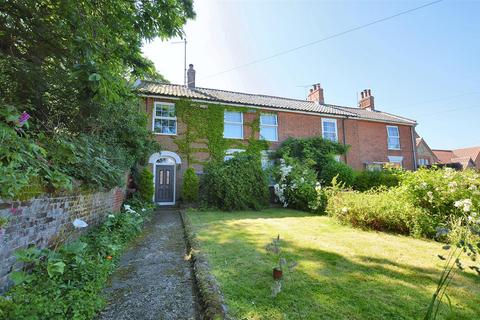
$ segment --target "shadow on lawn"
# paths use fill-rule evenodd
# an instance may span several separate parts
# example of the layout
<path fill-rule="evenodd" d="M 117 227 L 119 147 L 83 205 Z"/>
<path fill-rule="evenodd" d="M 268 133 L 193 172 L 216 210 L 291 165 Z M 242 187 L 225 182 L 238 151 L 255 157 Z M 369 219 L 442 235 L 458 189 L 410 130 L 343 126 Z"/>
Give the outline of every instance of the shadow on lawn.
<path fill-rule="evenodd" d="M 207 254 L 211 253 L 209 259 L 232 311 L 237 318 L 287 319 L 422 319 L 431 297 L 433 285 L 440 275 L 438 270 L 397 263 L 388 259 L 382 259 L 360 256 L 356 262 L 339 254 L 320 249 L 300 247 L 288 240 L 282 240 L 283 256 L 289 261 L 297 261 L 299 265 L 296 270 L 285 276 L 284 288 L 276 299 L 270 297 L 270 287 L 272 283 L 271 270 L 277 259 L 258 244 L 259 233 L 253 234 L 241 228 L 228 229 L 232 227 L 217 220 L 214 226 L 208 228 L 208 235 L 202 234 L 202 242 L 206 242 Z M 451 292 L 451 297 L 454 302 L 454 312 L 446 318 L 447 308 L 443 309 L 443 319 L 475 319 L 480 311 L 478 294 L 472 293 L 470 299 L 461 294 L 474 289 L 465 287 L 465 291 Z"/>
<path fill-rule="evenodd" d="M 300 211 L 288 209 L 280 208 L 270 208 L 266 209 L 257 211 L 233 211 L 229 212 L 221 211 L 191 211 L 188 213 L 191 220 L 201 220 L 202 216 L 215 215 L 215 221 L 224 221 L 244 219 L 270 219 L 293 218 L 309 217 L 320 216 L 311 213 Z"/>

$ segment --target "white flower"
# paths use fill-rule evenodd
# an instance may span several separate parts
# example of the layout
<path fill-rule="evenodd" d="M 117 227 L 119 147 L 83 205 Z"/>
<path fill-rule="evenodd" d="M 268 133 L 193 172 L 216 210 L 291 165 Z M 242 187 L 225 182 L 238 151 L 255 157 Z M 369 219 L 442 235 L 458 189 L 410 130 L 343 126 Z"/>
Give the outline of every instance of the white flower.
<path fill-rule="evenodd" d="M 88 226 L 88 224 L 83 220 L 76 218 L 73 222 L 73 226 L 76 228 L 84 228 Z"/>
<path fill-rule="evenodd" d="M 426 182 L 422 182 L 420 185 L 421 190 L 422 189 L 426 189 L 428 185 Z"/>
<path fill-rule="evenodd" d="M 452 189 L 458 186 L 457 185 L 457 184 L 454 180 L 452 183 L 451 181 L 448 185 L 448 187 Z"/>
<path fill-rule="evenodd" d="M 348 208 L 347 207 L 343 207 L 342 209 L 342 213 L 347 213 L 348 212 Z"/>
<path fill-rule="evenodd" d="M 142 208 L 141 211 L 144 212 L 147 210 L 144 208 Z"/>
<path fill-rule="evenodd" d="M 468 189 L 472 191 L 473 191 L 477 190 L 477 186 L 475 185 L 471 185 Z"/>
<path fill-rule="evenodd" d="M 109 218 L 113 218 L 116 217 L 112 214 L 109 214 L 108 217 Z"/>
<path fill-rule="evenodd" d="M 472 200 L 470 199 L 462 199 L 464 200 L 459 200 L 454 202 L 454 205 L 456 208 L 463 209 L 464 212 L 470 212 L 471 210 L 472 204 Z"/>

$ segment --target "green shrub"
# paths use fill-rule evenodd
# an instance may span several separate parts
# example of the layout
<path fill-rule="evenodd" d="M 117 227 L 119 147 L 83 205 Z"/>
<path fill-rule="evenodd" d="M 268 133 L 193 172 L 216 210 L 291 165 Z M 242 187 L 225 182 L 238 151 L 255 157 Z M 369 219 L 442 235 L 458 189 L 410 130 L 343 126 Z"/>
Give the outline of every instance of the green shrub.
<path fill-rule="evenodd" d="M 277 158 L 284 158 L 288 157 L 296 159 L 304 163 L 312 163 L 312 167 L 317 173 L 321 172 L 321 168 L 326 164 L 336 160 L 332 157 L 335 155 L 342 155 L 346 153 L 349 147 L 338 143 L 323 139 L 320 135 L 315 137 L 301 138 L 290 138 L 284 141 L 276 153 Z"/>
<path fill-rule="evenodd" d="M 452 217 L 460 217 L 466 215 L 472 215 L 473 220 L 480 212 L 480 174 L 472 170 L 458 171 L 448 168 L 438 170 L 436 169 L 426 169 L 422 168 L 414 172 L 406 172 L 402 177 L 400 185 L 401 191 L 404 195 L 406 200 L 416 207 L 425 209 L 429 214 L 434 222 L 434 227 L 447 224 Z"/>
<path fill-rule="evenodd" d="M 332 179 L 337 176 L 337 182 L 343 182 L 347 186 L 351 186 L 354 181 L 354 172 L 352 168 L 346 164 L 342 162 L 336 161 L 335 159 L 331 159 L 331 161 L 326 162 L 321 168 L 319 176 L 320 181 L 325 185 L 331 185 Z"/>
<path fill-rule="evenodd" d="M 275 193 L 278 199 L 283 205 L 283 206 L 316 213 L 324 213 L 327 201 L 325 190 L 321 188 L 320 184 L 317 180 L 317 174 L 311 167 L 293 159 L 287 157 L 287 159 L 281 159 L 280 164 L 275 171 L 278 183 L 274 187 Z"/>
<path fill-rule="evenodd" d="M 374 190 L 362 193 L 355 191 L 347 191 L 339 192 L 332 196 L 328 199 L 327 213 L 345 223 L 351 224 L 352 226 L 381 231 L 394 232 L 398 233 L 418 236 L 431 234 L 435 230 L 426 211 L 416 207 L 401 197 L 401 191 L 395 188 L 388 190 Z"/>
<path fill-rule="evenodd" d="M 154 177 L 153 175 L 148 168 L 144 168 L 140 173 L 138 179 L 138 187 L 139 195 L 142 200 L 146 202 L 151 202 L 153 198 L 154 192 L 154 185 L 153 181 Z"/>
<path fill-rule="evenodd" d="M 102 225 L 92 229 L 78 240 L 61 246 L 57 250 L 30 248 L 16 252 L 17 260 L 29 267 L 11 274 L 16 283 L 4 296 L 0 296 L 0 319 L 93 319 L 98 311 L 103 307 L 104 303 L 101 293 L 107 282 L 109 276 L 114 270 L 119 256 L 129 241 L 138 234 L 145 220 L 153 210 L 148 204 L 136 207 L 126 207 L 124 212 L 114 215 L 110 215 Z"/>
<path fill-rule="evenodd" d="M 394 187 L 399 185 L 400 179 L 400 173 L 398 170 L 388 169 L 390 170 L 374 171 L 359 171 L 355 172 L 354 181 L 352 185 L 353 189 L 360 191 L 365 191 L 383 186 L 388 187 Z"/>
<path fill-rule="evenodd" d="M 195 202 L 198 200 L 199 188 L 199 179 L 195 172 L 193 168 L 189 168 L 184 172 L 183 182 L 182 195 L 182 199 L 187 202 Z"/>
<path fill-rule="evenodd" d="M 237 154 L 235 157 L 227 161 L 212 161 L 205 166 L 205 174 L 202 183 L 202 192 L 203 200 L 206 206 L 215 207 L 226 211 L 249 209 L 261 209 L 267 205 L 269 194 L 266 173 L 262 170 L 260 158 L 245 154 Z"/>

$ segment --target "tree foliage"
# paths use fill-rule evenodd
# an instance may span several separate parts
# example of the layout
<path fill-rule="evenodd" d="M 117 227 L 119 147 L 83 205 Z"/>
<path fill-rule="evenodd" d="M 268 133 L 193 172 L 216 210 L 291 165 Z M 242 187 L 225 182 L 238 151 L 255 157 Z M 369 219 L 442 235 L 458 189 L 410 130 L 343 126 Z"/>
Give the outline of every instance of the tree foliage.
<path fill-rule="evenodd" d="M 146 116 L 139 112 L 138 100 L 132 91 L 134 80 L 139 78 L 150 79 L 163 79 L 155 70 L 153 63 L 142 56 L 141 47 L 143 42 L 159 37 L 165 39 L 183 34 L 182 28 L 187 20 L 194 17 L 192 0 L 139 0 L 135 1 L 121 0 L 104 1 L 86 0 L 71 1 L 49 0 L 7 0 L 0 2 L 0 107 L 4 109 L 8 105 L 19 111 L 26 111 L 30 116 L 30 139 L 39 144 L 39 133 L 48 138 L 49 143 L 64 144 L 66 139 L 69 144 L 79 140 L 82 146 L 86 138 L 92 144 L 118 151 L 109 159 L 104 159 L 119 170 L 135 161 L 140 161 L 157 148 L 146 125 Z M 1 166 L 10 166 L 9 161 L 2 161 Z"/>

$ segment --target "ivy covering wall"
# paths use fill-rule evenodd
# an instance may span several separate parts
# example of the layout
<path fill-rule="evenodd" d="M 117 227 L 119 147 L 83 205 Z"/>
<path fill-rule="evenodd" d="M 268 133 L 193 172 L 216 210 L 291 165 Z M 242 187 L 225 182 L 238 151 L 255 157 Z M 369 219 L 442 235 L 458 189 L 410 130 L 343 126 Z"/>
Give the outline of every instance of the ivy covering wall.
<path fill-rule="evenodd" d="M 260 151 L 268 149 L 268 142 L 255 138 L 260 129 L 260 111 L 252 108 L 193 102 L 189 100 L 181 100 L 176 103 L 176 114 L 178 121 L 185 125 L 185 132 L 176 137 L 174 142 L 178 147 L 180 152 L 185 158 L 190 165 L 195 164 L 205 164 L 205 161 L 198 160 L 195 156 L 196 153 L 208 153 L 210 161 L 223 161 L 226 150 L 232 148 L 245 149 L 246 153 L 260 157 Z M 254 114 L 253 120 L 246 122 L 245 120 L 243 125 L 250 128 L 249 136 L 244 136 L 244 140 L 236 139 L 226 139 L 223 137 L 224 131 L 224 111 L 233 111 L 251 114 Z"/>

